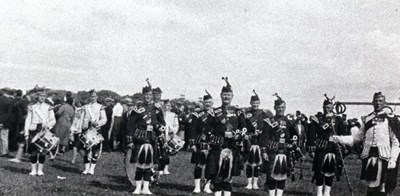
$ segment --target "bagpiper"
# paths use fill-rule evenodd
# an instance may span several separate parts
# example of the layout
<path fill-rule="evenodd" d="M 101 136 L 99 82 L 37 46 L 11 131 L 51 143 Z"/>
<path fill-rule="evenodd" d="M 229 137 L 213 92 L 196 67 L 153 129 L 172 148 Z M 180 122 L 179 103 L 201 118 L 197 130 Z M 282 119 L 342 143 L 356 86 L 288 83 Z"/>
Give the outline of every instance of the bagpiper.
<path fill-rule="evenodd" d="M 94 170 L 96 166 L 97 161 L 101 153 L 101 144 L 102 138 L 100 132 L 102 126 L 106 124 L 107 119 L 104 106 L 98 103 L 97 100 L 98 98 L 97 93 L 94 89 L 89 91 L 89 103 L 83 106 L 84 111 L 84 115 L 82 123 L 82 133 L 83 135 L 87 134 L 91 131 L 95 131 L 95 135 L 97 139 L 97 144 L 96 144 L 89 148 L 85 147 L 83 143 L 81 142 L 78 143 L 78 149 L 82 150 L 84 155 L 83 159 L 85 170 L 81 173 L 86 174 L 94 175 Z"/>
<path fill-rule="evenodd" d="M 32 141 L 33 138 L 43 130 L 49 130 L 53 128 L 56 122 L 55 115 L 53 109 L 49 104 L 45 103 L 46 94 L 44 89 L 37 89 L 36 96 L 37 94 L 37 101 L 35 104 L 28 106 L 28 111 L 27 116 L 25 120 L 24 130 L 24 134 L 25 138 L 28 142 L 28 153 L 30 154 L 31 170 L 32 171 L 28 174 L 32 176 L 36 175 L 40 176 L 44 175 L 43 170 L 45 159 L 46 154 L 39 151 L 39 150 Z"/>
<path fill-rule="evenodd" d="M 343 165 L 343 148 L 333 142 L 332 135 L 346 135 L 346 129 L 343 120 L 340 116 L 334 114 L 333 109 L 333 98 L 328 98 L 325 93 L 326 98 L 323 103 L 323 114 L 318 116 L 311 116 L 307 139 L 307 148 L 312 158 L 314 156 L 312 168 L 314 174 L 312 178 L 313 183 L 315 180 L 317 196 L 329 196 L 335 175 L 338 181 L 342 173 Z"/>
<path fill-rule="evenodd" d="M 248 181 L 248 185 L 244 188 L 249 189 L 259 189 L 258 183 L 258 179 L 260 175 L 261 171 L 261 167 L 263 162 L 260 148 L 261 138 L 262 129 L 264 125 L 264 119 L 268 117 L 267 113 L 260 109 L 259 108 L 260 103 L 260 99 L 257 93 L 253 89 L 254 95 L 250 99 L 251 108 L 245 112 L 246 124 L 247 131 L 244 142 L 244 153 L 246 168 L 246 174 Z"/>
<path fill-rule="evenodd" d="M 264 160 L 266 160 L 265 170 L 266 174 L 266 187 L 268 190 L 270 196 L 279 196 L 283 195 L 284 190 L 287 177 L 292 166 L 291 161 L 290 151 L 293 150 L 293 141 L 297 136 L 294 129 L 294 122 L 285 116 L 286 103 L 278 94 L 274 94 L 277 98 L 274 102 L 275 117 L 269 118 L 265 118 L 265 125 L 262 131 L 262 141 L 261 146 L 262 156 Z"/>
<path fill-rule="evenodd" d="M 136 108 L 132 112 L 127 125 L 127 139 L 128 147 L 133 148 L 130 163 L 138 165 L 135 174 L 136 188 L 133 194 L 152 194 L 149 188 L 149 183 L 153 174 L 153 169 L 156 169 L 159 162 L 159 155 L 158 153 L 163 144 L 156 141 L 163 137 L 162 133 L 165 132 L 165 124 L 162 111 L 160 107 L 152 102 L 152 90 L 149 82 L 149 86 L 143 87 L 142 91 L 143 97 L 143 102 L 137 104 Z"/>
<path fill-rule="evenodd" d="M 207 162 L 207 158 L 209 150 L 209 140 L 211 132 L 213 119 L 214 118 L 213 99 L 210 93 L 206 90 L 207 94 L 203 96 L 203 109 L 197 112 L 193 112 L 188 121 L 189 126 L 187 131 L 189 139 L 189 144 L 192 151 L 191 163 L 195 164 L 194 173 L 193 172 L 194 178 L 195 188 L 192 193 L 201 193 L 201 177 L 204 169 Z M 207 193 L 212 193 L 210 186 L 210 179 L 206 178 L 206 183 L 204 187 L 203 191 Z"/>
<path fill-rule="evenodd" d="M 373 99 L 372 103 L 374 108 L 373 112 L 365 116 L 361 117 L 363 125 L 362 126 L 355 135 L 347 136 L 334 136 L 334 140 L 347 145 L 351 145 L 362 142 L 363 148 L 361 155 L 362 162 L 361 175 L 361 179 L 368 185 L 367 196 L 379 196 L 390 195 L 396 187 L 398 170 L 400 160 L 398 156 L 400 151 L 399 145 L 400 131 L 400 122 L 397 116 L 393 114 L 391 108 L 386 107 L 386 97 L 380 92 L 378 92 L 373 95 Z"/>
<path fill-rule="evenodd" d="M 232 176 L 239 176 L 242 168 L 243 167 L 241 158 L 242 138 L 243 128 L 245 128 L 245 120 L 242 111 L 238 107 L 230 105 L 233 98 L 233 91 L 227 77 L 223 77 L 227 85 L 223 87 L 220 95 L 222 100 L 222 106 L 215 109 L 211 134 L 210 139 L 210 150 L 207 158 L 206 171 L 206 178 L 211 179 L 212 187 L 215 196 L 219 196 L 223 193 L 227 196 L 231 196 L 232 186 Z"/>

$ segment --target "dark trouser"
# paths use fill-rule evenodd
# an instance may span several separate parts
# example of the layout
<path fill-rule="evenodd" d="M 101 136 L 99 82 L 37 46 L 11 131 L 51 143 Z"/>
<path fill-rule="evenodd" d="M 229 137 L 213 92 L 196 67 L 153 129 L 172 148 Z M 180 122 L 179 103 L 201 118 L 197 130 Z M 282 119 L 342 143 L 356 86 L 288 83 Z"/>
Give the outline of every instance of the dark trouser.
<path fill-rule="evenodd" d="M 151 179 L 152 174 L 151 169 L 147 169 L 137 168 L 136 171 L 135 176 L 135 180 L 137 181 L 142 180 L 146 181 L 150 181 Z"/>
<path fill-rule="evenodd" d="M 279 181 L 272 178 L 273 177 L 268 176 L 266 182 L 267 188 L 270 190 L 279 189 L 283 190 L 285 188 L 285 184 L 286 180 L 279 180 Z"/>
<path fill-rule="evenodd" d="M 249 164 L 246 168 L 246 174 L 247 178 L 256 177 L 257 179 L 260 175 L 261 166 L 249 166 Z"/>
<path fill-rule="evenodd" d="M 88 163 L 96 164 L 101 152 L 100 151 L 100 144 L 96 145 L 95 145 L 91 148 L 92 154 L 91 159 L 89 159 L 89 156 L 88 156 L 90 152 L 90 149 L 84 149 L 84 154 L 83 161 L 85 164 Z"/>
<path fill-rule="evenodd" d="M 332 186 L 334 177 L 333 176 L 331 177 L 327 177 L 321 174 L 316 174 L 316 184 L 317 186 L 321 186 L 325 184 L 325 185 L 330 186 Z"/>
<path fill-rule="evenodd" d="M 200 179 L 202 175 L 203 171 L 203 167 L 198 164 L 196 164 L 194 169 L 193 176 L 194 174 L 194 179 Z M 205 177 L 207 181 L 210 180 L 206 178 L 208 177 Z"/>
<path fill-rule="evenodd" d="M 227 191 L 231 192 L 232 190 L 232 184 L 228 182 L 217 182 L 213 184 L 213 192 L 223 191 Z"/>
<path fill-rule="evenodd" d="M 14 151 L 12 150 L 17 150 L 18 148 L 18 140 L 20 129 L 21 126 L 17 124 L 14 124 L 10 127 L 9 132 L 9 150 Z M 22 127 L 23 129 L 23 126 Z"/>
<path fill-rule="evenodd" d="M 44 164 L 45 160 L 45 154 L 39 153 L 35 154 L 32 154 L 30 157 L 30 162 L 33 164 L 37 163 L 39 161 L 40 164 Z"/>
<path fill-rule="evenodd" d="M 102 135 L 104 139 L 102 143 L 103 143 L 103 147 L 104 151 L 110 151 L 111 147 L 110 149 L 109 131 L 109 128 L 111 127 L 107 126 L 103 126 L 101 129 L 101 135 Z"/>
<path fill-rule="evenodd" d="M 170 158 L 168 155 L 167 157 L 163 157 L 163 158 L 159 160 L 159 169 L 157 170 L 161 171 L 165 169 L 165 166 L 170 164 Z"/>
<path fill-rule="evenodd" d="M 122 119 L 123 121 L 122 117 L 114 117 L 114 122 L 112 126 L 113 126 L 111 134 L 111 142 L 110 140 L 111 144 L 113 142 L 121 142 L 122 138 L 121 130 L 122 126 L 121 127 L 122 123 Z M 113 148 L 115 147 L 116 148 L 118 147 L 112 146 L 113 150 L 118 150 Z"/>
<path fill-rule="evenodd" d="M 42 164 L 45 162 L 45 154 L 40 152 L 39 151 L 37 147 L 33 142 L 32 144 L 32 139 L 39 133 L 42 127 L 40 124 L 38 125 L 37 126 L 37 130 L 31 131 L 29 131 L 28 146 L 28 152 L 30 155 L 30 162 L 33 163 L 33 164 L 38 162 Z"/>

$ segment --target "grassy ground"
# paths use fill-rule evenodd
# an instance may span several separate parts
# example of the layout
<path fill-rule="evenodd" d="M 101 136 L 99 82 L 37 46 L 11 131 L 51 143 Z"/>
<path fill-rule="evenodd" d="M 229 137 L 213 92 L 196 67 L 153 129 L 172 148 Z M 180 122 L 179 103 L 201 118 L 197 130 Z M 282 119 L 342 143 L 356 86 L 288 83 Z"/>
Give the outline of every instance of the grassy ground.
<path fill-rule="evenodd" d="M 122 153 L 107 153 L 102 155 L 96 168 L 94 176 L 80 174 L 83 166 L 81 156 L 78 159 L 79 164 L 71 164 L 69 161 L 73 153 L 69 152 L 61 156 L 57 156 L 55 161 L 50 161 L 46 160 L 46 164 L 44 170 L 46 176 L 34 177 L 29 176 L 30 166 L 28 162 L 18 163 L 9 162 L 6 158 L 0 158 L 0 194 L 3 195 L 132 195 L 134 188 L 127 179 L 123 166 L 124 158 Z M 161 177 L 160 184 L 150 189 L 157 195 L 190 195 L 193 188 L 193 181 L 192 177 L 193 165 L 189 164 L 190 157 L 190 153 L 186 152 L 181 152 L 171 159 L 172 163 L 170 167 L 171 175 L 165 175 Z M 292 182 L 290 180 L 287 184 L 286 195 L 313 195 L 314 185 L 310 182 L 311 178 L 310 164 L 309 162 L 304 165 L 304 180 Z M 346 158 L 346 165 L 353 191 L 357 195 L 365 195 L 366 191 L 366 186 L 359 180 L 360 170 L 360 164 L 354 157 Z M 242 176 L 234 178 L 234 193 L 231 195 L 250 196 L 268 194 L 263 190 L 247 190 L 243 188 L 246 184 L 246 178 L 244 174 Z M 332 195 L 350 195 L 349 187 L 346 182 L 346 178 L 343 176 L 340 182 L 335 181 Z M 395 191 L 395 195 L 400 195 L 400 188 Z M 264 182 L 264 178 L 259 181 L 260 187 Z M 57 176 L 66 177 L 64 180 L 58 179 Z"/>

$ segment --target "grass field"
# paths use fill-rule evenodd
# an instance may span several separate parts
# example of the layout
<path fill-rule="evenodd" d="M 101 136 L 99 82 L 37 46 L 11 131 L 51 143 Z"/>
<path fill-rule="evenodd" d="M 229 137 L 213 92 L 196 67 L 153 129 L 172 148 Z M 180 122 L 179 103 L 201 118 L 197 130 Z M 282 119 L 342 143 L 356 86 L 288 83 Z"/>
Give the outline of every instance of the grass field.
<path fill-rule="evenodd" d="M 78 164 L 71 164 L 70 159 L 73 153 L 67 152 L 63 156 L 59 156 L 53 161 L 46 160 L 46 164 L 44 170 L 46 176 L 40 176 L 32 177 L 28 175 L 30 168 L 29 162 L 17 163 L 10 162 L 5 158 L 0 158 L 0 191 L 1 195 L 132 195 L 134 188 L 130 183 L 124 171 L 124 157 L 122 153 L 115 152 L 103 154 L 100 159 L 93 176 L 80 174 L 83 166 L 81 157 L 78 158 Z M 171 175 L 164 175 L 161 177 L 160 184 L 150 188 L 155 195 L 190 195 L 193 188 L 193 165 L 189 163 L 190 157 L 190 153 L 181 151 L 178 155 L 172 158 L 170 167 Z M 304 164 L 304 180 L 294 182 L 288 181 L 285 195 L 313 195 L 314 185 L 310 182 L 311 178 L 310 163 Z M 346 159 L 346 165 L 352 187 L 355 195 L 365 195 L 366 191 L 366 186 L 359 180 L 360 170 L 360 164 L 354 156 Z M 259 195 L 267 195 L 267 192 L 263 190 L 247 190 L 243 188 L 246 184 L 246 178 L 244 174 L 242 176 L 234 178 L 234 190 L 232 195 L 248 196 Z M 343 176 L 340 182 L 335 181 L 332 195 L 351 195 L 347 184 L 345 176 Z M 400 190 L 398 187 L 394 195 L 400 195 Z M 265 182 L 263 177 L 259 183 L 260 186 Z M 57 176 L 66 177 L 64 180 L 58 179 Z M 208 195 L 206 194 L 196 194 L 199 195 Z"/>

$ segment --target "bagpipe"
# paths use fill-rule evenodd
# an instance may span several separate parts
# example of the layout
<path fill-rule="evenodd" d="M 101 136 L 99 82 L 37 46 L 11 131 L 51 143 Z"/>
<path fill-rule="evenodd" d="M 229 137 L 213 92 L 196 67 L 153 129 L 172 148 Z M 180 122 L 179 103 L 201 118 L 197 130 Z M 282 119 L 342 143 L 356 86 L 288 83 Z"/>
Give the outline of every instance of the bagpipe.
<path fill-rule="evenodd" d="M 290 170 L 291 180 L 294 181 L 296 180 L 294 168 L 296 167 L 294 167 L 298 162 L 299 164 L 300 171 L 299 178 L 301 181 L 303 178 L 303 171 L 302 166 L 303 160 L 304 162 L 306 158 L 303 153 L 301 149 L 299 144 L 299 140 L 297 135 L 294 135 L 291 140 L 291 144 L 289 144 L 289 155 L 291 158 L 291 164 L 292 166 Z"/>

